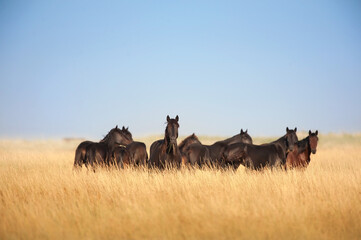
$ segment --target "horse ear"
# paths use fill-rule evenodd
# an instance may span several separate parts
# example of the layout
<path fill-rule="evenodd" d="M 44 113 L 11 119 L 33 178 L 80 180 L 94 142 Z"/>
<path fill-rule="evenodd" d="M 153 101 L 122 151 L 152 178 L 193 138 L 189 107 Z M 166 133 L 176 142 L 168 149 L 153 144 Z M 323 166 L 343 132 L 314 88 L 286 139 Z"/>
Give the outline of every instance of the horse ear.
<path fill-rule="evenodd" d="M 297 127 L 295 127 L 294 132 L 297 132 Z"/>
<path fill-rule="evenodd" d="M 129 127 L 129 126 L 125 129 L 128 131 Z"/>
<path fill-rule="evenodd" d="M 122 130 L 125 130 L 125 127 L 123 125 Z"/>
<path fill-rule="evenodd" d="M 175 119 L 178 123 L 179 119 L 178 114 Z"/>
<path fill-rule="evenodd" d="M 311 130 L 309 130 L 309 135 L 311 135 Z"/>
<path fill-rule="evenodd" d="M 289 128 L 287 126 L 286 131 L 289 132 Z"/>
<path fill-rule="evenodd" d="M 318 130 L 316 130 L 315 134 L 318 135 Z"/>
<path fill-rule="evenodd" d="M 118 125 L 116 125 L 115 129 L 118 129 Z"/>
<path fill-rule="evenodd" d="M 166 120 L 167 118 L 167 122 L 171 121 L 170 120 L 170 118 L 168 114 Z"/>
<path fill-rule="evenodd" d="M 248 129 L 246 129 L 245 133 L 248 133 Z"/>
<path fill-rule="evenodd" d="M 243 130 L 242 128 L 240 133 L 243 134 L 244 133 Z"/>

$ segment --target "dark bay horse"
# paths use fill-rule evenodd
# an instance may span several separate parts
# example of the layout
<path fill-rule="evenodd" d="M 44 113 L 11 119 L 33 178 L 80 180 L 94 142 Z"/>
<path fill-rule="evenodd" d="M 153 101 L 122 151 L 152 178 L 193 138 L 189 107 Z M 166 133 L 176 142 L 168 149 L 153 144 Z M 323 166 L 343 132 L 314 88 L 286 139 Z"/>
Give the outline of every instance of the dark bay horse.
<path fill-rule="evenodd" d="M 294 146 L 298 140 L 296 133 L 297 129 L 291 130 L 287 127 L 286 134 L 277 140 L 270 143 L 260 145 L 246 144 L 242 143 L 238 143 L 230 145 L 224 153 L 223 157 L 226 162 L 241 164 L 248 168 L 259 170 L 265 167 L 274 167 L 279 165 L 284 168 L 286 162 L 287 152 L 293 150 Z"/>
<path fill-rule="evenodd" d="M 184 157 L 186 162 L 193 166 L 196 164 L 199 166 L 207 165 L 208 166 L 222 167 L 223 169 L 228 163 L 223 163 L 223 154 L 226 149 L 230 145 L 234 143 L 247 143 L 252 144 L 252 139 L 248 133 L 248 130 L 244 131 L 241 129 L 240 133 L 230 138 L 220 141 L 218 141 L 211 145 L 203 145 L 197 138 L 198 142 L 194 142 L 193 144 L 188 145 L 188 147 L 183 150 L 183 159 Z M 192 135 L 185 139 L 189 142 L 188 138 L 192 140 Z"/>
<path fill-rule="evenodd" d="M 113 156 L 114 160 L 113 160 L 112 164 L 119 168 L 124 168 L 124 166 L 130 166 L 132 163 L 130 153 L 126 147 L 122 146 L 118 146 L 114 148 Z"/>
<path fill-rule="evenodd" d="M 127 135 L 127 139 L 131 139 L 130 143 L 128 144 L 124 144 L 127 150 L 127 154 L 129 155 L 129 159 L 130 163 L 129 164 L 136 166 L 146 166 L 147 158 L 148 160 L 148 155 L 146 150 L 146 146 L 143 142 L 133 141 L 132 135 L 129 130 L 129 127 L 125 128 L 123 127 L 122 131 Z M 121 151 L 119 152 L 123 152 L 125 151 Z"/>
<path fill-rule="evenodd" d="M 86 151 L 88 146 L 94 143 L 95 142 L 89 141 L 84 141 L 80 143 L 76 149 L 75 153 L 74 168 L 74 169 L 78 169 L 82 167 L 83 164 L 86 164 Z"/>
<path fill-rule="evenodd" d="M 146 166 L 148 155 L 146 150 L 146 146 L 143 142 L 139 142 L 135 141 L 126 146 L 126 148 L 129 153 L 130 160 L 133 165 L 136 166 Z"/>
<path fill-rule="evenodd" d="M 158 168 L 163 169 L 173 167 L 181 167 L 181 155 L 177 143 L 179 123 L 178 124 L 179 119 L 178 114 L 175 119 L 171 119 L 168 115 L 167 118 L 167 125 L 165 131 L 165 135 L 164 139 L 153 142 L 150 148 L 150 153 L 149 166 Z"/>
<path fill-rule="evenodd" d="M 133 141 L 132 137 L 129 131 L 123 127 L 122 129 L 119 129 L 117 125 L 115 128 L 111 129 L 107 135 L 98 143 L 93 143 L 87 146 L 86 151 L 86 166 L 90 165 L 94 168 L 97 165 L 102 165 L 109 166 L 115 164 L 114 159 L 114 150 L 121 145 L 125 146 Z"/>
<path fill-rule="evenodd" d="M 316 130 L 313 134 L 310 129 L 309 131 L 309 135 L 305 138 L 302 140 L 297 142 L 294 147 L 293 151 L 289 152 L 287 156 L 286 163 L 286 168 L 289 169 L 296 168 L 303 169 L 301 168 L 306 168 L 310 162 L 310 157 L 311 153 L 314 154 L 316 153 L 318 141 L 318 130 Z"/>
<path fill-rule="evenodd" d="M 87 151 L 92 148 L 94 148 L 94 145 L 100 144 L 101 145 L 105 145 L 108 140 L 110 139 L 109 134 L 112 133 L 112 134 L 116 132 L 114 131 L 120 131 L 120 130 L 117 125 L 114 129 L 113 129 L 100 141 L 99 142 L 85 141 L 79 144 L 75 152 L 74 169 L 76 169 L 81 168 L 83 164 L 88 165 L 89 163 L 89 161 L 87 159 Z M 111 139 L 115 139 L 120 137 L 111 137 Z M 128 134 L 126 138 L 129 138 Z M 123 142 L 125 141 L 121 140 L 119 141 Z M 123 129 L 124 131 L 124 126 Z M 130 137 L 131 139 L 131 134 Z"/>
<path fill-rule="evenodd" d="M 210 156 L 208 148 L 200 142 L 197 136 L 193 133 L 193 134 L 187 137 L 179 144 L 179 148 L 182 155 L 182 164 L 185 165 L 189 165 L 193 166 L 196 165 L 201 166 L 205 163 L 209 163 L 210 161 Z"/>

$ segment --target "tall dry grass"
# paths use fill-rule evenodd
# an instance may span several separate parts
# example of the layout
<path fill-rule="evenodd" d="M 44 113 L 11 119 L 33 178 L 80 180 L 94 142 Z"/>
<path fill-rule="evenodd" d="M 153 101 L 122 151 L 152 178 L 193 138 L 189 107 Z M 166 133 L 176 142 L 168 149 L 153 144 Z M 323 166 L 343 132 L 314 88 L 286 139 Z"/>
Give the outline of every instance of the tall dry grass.
<path fill-rule="evenodd" d="M 72 169 L 75 148 L 79 141 L 62 141 L 58 140 L 38 141 L 0 140 L 0 239 L 111 239 L 115 238 L 134 239 L 282 239 L 361 239 L 361 135 L 353 135 L 329 135 L 321 136 L 317 154 L 312 156 L 311 164 L 306 171 L 274 171 L 268 170 L 261 172 L 247 171 L 241 167 L 238 172 L 211 170 L 213 169 L 152 172 L 142 169 L 129 169 L 118 171 L 99 170 L 95 173 L 84 170 L 75 174 Z M 271 139 L 256 138 L 255 142 L 260 143 Z M 202 141 L 208 143 L 216 139 L 201 138 Z M 148 147 L 154 138 L 145 138 Z"/>

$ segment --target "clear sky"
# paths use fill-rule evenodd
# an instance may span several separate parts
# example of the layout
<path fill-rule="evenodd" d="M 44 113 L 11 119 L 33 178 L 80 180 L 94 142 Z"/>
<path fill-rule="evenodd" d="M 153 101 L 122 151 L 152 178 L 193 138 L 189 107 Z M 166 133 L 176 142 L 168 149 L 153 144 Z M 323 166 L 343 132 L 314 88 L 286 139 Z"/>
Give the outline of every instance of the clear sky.
<path fill-rule="evenodd" d="M 180 135 L 196 134 L 229 136 L 238 133 L 241 128 L 248 129 L 252 136 L 283 135 L 287 126 L 302 130 L 317 129 L 322 132 L 361 132 L 361 1 L 351 1 L 159 1 L 15 1 L 0 1 L 0 137 L 32 138 L 43 137 L 71 137 L 100 138 L 117 124 L 128 126 L 135 137 L 163 133 L 167 114 L 174 118 L 177 113 L 180 118 Z"/>

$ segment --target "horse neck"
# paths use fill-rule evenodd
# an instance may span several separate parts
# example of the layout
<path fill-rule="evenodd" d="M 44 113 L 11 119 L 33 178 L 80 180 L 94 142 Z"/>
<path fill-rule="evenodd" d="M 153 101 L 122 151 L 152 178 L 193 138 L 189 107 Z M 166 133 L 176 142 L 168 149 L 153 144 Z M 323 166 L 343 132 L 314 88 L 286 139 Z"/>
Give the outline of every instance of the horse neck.
<path fill-rule="evenodd" d="M 287 135 L 283 136 L 277 140 L 272 142 L 274 144 L 276 144 L 280 146 L 285 153 L 287 152 L 287 147 L 288 149 L 286 136 Z"/>
<path fill-rule="evenodd" d="M 223 142 L 229 145 L 230 144 L 238 142 L 240 142 L 240 134 L 238 134 L 234 136 L 229 138 L 222 141 L 218 141 L 220 142 Z"/>
<path fill-rule="evenodd" d="M 190 145 L 189 142 L 190 142 L 189 138 L 187 138 L 183 140 L 179 145 L 180 146 L 178 146 L 181 151 L 185 149 Z"/>
<path fill-rule="evenodd" d="M 110 134 L 107 134 L 100 142 L 104 143 L 107 147 L 109 149 L 114 149 L 118 144 L 115 142 L 114 137 L 110 136 Z M 124 138 L 125 137 L 121 136 L 122 137 L 120 143 L 122 145 L 126 145 L 124 139 Z"/>
<path fill-rule="evenodd" d="M 309 138 L 310 137 L 306 137 L 306 138 L 302 140 L 297 143 L 298 147 L 298 153 L 301 153 L 309 149 L 310 149 Z"/>

